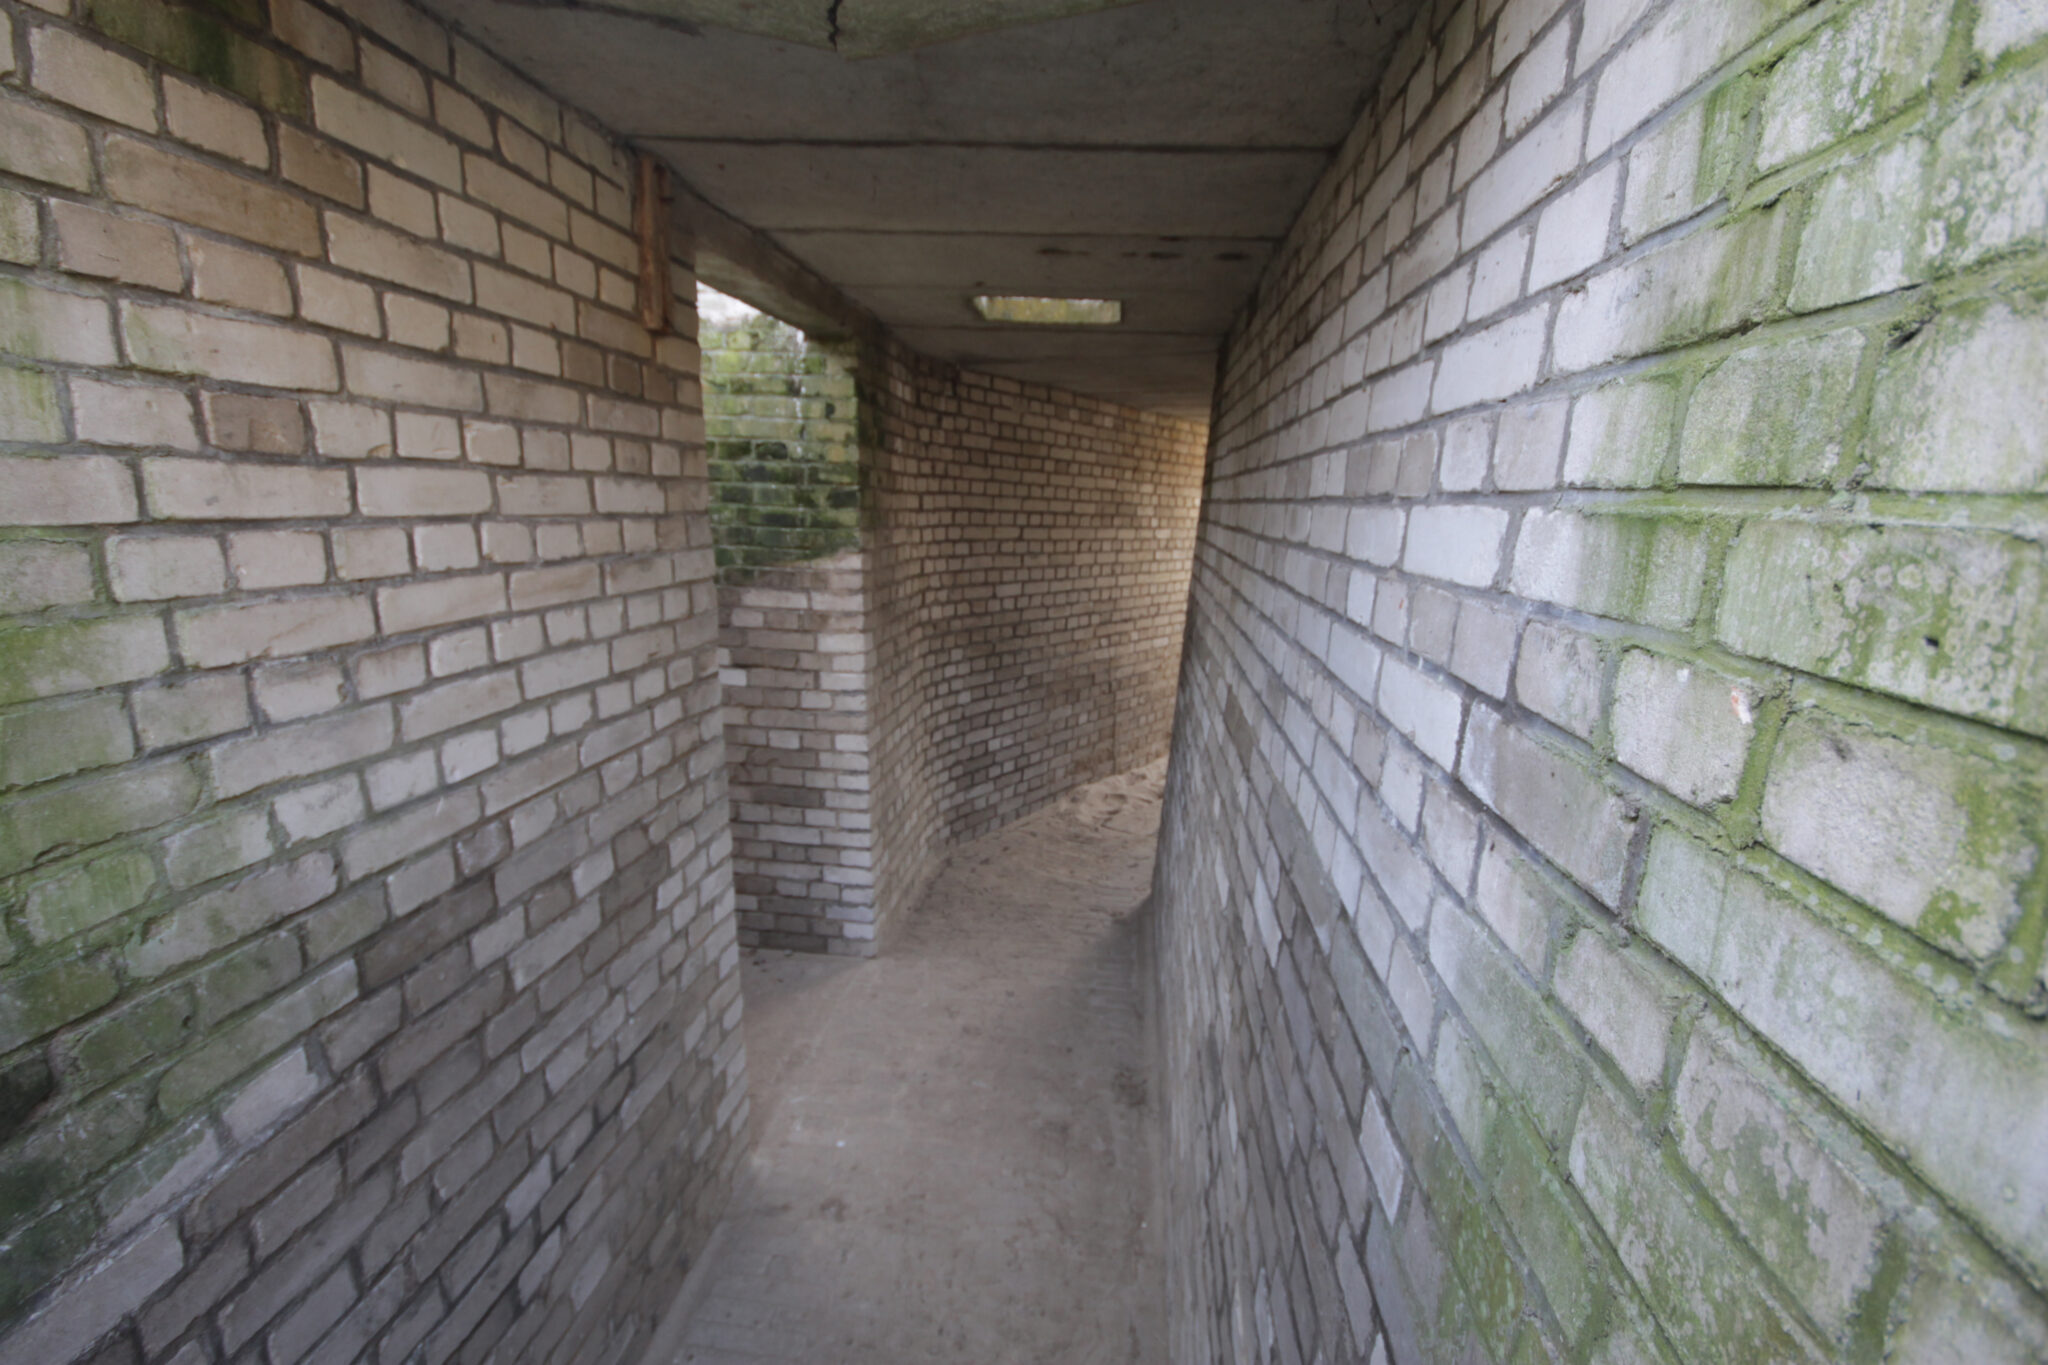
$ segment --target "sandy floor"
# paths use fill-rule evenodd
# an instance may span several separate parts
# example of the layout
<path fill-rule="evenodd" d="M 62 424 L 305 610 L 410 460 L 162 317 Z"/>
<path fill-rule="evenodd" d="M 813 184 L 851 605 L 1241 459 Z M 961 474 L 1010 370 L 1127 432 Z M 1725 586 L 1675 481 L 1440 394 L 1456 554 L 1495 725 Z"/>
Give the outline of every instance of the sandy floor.
<path fill-rule="evenodd" d="M 649 1365 L 901 1365 L 905 1362 L 1163 1362 L 1163 1283 L 1150 1178 L 1154 1117 L 1139 981 L 1139 914 L 1150 880 L 1164 763 L 1089 786 L 1027 819 L 960 850 L 876 960 L 861 962 L 761 951 L 746 963 L 746 1035 L 759 1141 L 726 1227 L 647 1359 Z"/>

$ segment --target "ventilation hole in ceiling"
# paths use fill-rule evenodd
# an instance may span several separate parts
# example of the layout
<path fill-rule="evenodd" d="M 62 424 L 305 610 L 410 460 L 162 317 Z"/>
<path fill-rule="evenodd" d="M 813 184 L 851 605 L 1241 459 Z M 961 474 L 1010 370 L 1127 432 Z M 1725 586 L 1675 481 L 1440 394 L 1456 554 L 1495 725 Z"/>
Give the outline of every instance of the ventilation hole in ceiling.
<path fill-rule="evenodd" d="M 994 322 L 1041 325 L 1109 326 L 1122 321 L 1122 304 L 1120 300 L 1018 296 L 974 295 L 971 301 L 984 319 Z"/>

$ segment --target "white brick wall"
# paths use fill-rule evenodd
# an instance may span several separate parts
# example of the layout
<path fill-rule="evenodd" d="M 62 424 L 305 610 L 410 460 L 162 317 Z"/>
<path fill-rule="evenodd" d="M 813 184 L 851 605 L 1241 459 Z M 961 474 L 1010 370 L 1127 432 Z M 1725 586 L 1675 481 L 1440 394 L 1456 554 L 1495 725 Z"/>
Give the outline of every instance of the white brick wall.
<path fill-rule="evenodd" d="M 718 724 L 714 600 L 694 370 L 659 362 L 637 322 L 626 159 L 614 141 L 400 0 L 278 0 L 264 29 L 223 10 L 101 0 L 0 8 L 0 761 L 0 1067 L 34 1096 L 8 1123 L 0 1176 L 40 1196 L 0 1216 L 0 1245 L 40 1248 L 0 1278 L 0 1358 L 44 1361 L 475 1357 L 564 1361 L 591 1347 L 628 1355 L 720 1211 L 748 1123 Z M 619 1266 L 597 1287 L 577 1278 L 595 1256 Z"/>
<path fill-rule="evenodd" d="M 1817 9 L 1775 0 L 1451 0 L 1423 6 L 1350 143 L 1310 199 L 1229 345 L 1212 449 L 1157 886 L 1168 1075 L 1170 1297 L 1177 1360 L 2038 1360 L 2048 1354 L 2043 1164 L 2026 1138 L 2048 1114 L 2040 905 L 2047 637 L 2027 609 L 2048 587 L 2037 531 L 2043 487 L 2029 380 L 2047 326 L 2040 158 L 2047 28 L 2032 6 L 1865 0 Z"/>

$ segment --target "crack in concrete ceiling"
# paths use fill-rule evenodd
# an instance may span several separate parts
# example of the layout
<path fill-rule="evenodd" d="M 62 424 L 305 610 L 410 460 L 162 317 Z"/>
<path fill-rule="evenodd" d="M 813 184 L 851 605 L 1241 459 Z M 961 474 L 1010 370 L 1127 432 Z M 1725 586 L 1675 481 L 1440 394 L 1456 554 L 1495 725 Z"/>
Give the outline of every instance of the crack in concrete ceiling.
<path fill-rule="evenodd" d="M 507 0 L 544 8 L 563 8 L 634 16 L 693 35 L 708 27 L 830 50 L 852 59 L 888 56 L 972 35 L 1046 22 L 1153 0 Z"/>

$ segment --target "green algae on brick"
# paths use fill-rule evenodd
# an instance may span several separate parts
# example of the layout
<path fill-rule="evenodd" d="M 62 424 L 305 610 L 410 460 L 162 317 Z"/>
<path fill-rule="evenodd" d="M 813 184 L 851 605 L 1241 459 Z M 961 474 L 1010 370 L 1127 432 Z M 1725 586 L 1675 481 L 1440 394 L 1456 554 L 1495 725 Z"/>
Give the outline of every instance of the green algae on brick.
<path fill-rule="evenodd" d="M 1655 1312 L 1662 1331 L 1686 1360 L 1822 1362 L 1820 1349 L 1768 1295 L 1750 1263 L 1672 1173 L 1660 1154 L 1642 1139 L 1625 1113 L 1596 1088 L 1589 1095 L 1570 1149 L 1570 1174 Z"/>
<path fill-rule="evenodd" d="M 8 1141 L 20 1130 L 37 1108 L 55 1092 L 56 1078 L 45 1056 L 30 1054 L 0 1070 L 0 1144 Z"/>
<path fill-rule="evenodd" d="M 1715 630 L 1720 640 L 1742 653 L 2039 735 L 2048 735 L 2048 615 L 2038 608 L 2048 597 L 2048 554 L 2037 544 L 1995 534 L 1786 520 L 1746 524 L 1730 550 Z"/>
<path fill-rule="evenodd" d="M 26 898 L 23 922 L 34 942 L 47 943 L 74 935 L 141 905 L 155 887 L 157 877 L 152 861 L 143 853 L 130 851 L 115 854 L 67 871 L 31 888 Z"/>
<path fill-rule="evenodd" d="M 289 932 L 278 932 L 239 947 L 201 972 L 195 982 L 195 994 L 199 1004 L 199 1025 L 207 1031 L 246 1006 L 286 987 L 298 976 L 302 964 L 297 938 Z"/>
<path fill-rule="evenodd" d="M 64 423 L 57 399 L 54 379 L 46 373 L 11 367 L 0 367 L 0 440 L 23 442 L 60 441 L 64 438 Z M 0 244 L 4 244 L 4 231 L 0 231 Z"/>
<path fill-rule="evenodd" d="M 1996 493 L 2048 492 L 2048 423 L 2041 418 L 2039 384 L 2048 371 L 2048 304 L 2037 294 L 1975 301 L 1953 307 L 1890 345 L 1879 365 L 1864 458 L 1871 468 L 1863 487 Z"/>
<path fill-rule="evenodd" d="M 343 961 L 310 979 L 257 1012 L 213 1034 L 208 1040 L 165 1073 L 157 1090 L 157 1103 L 165 1114 L 177 1118 L 257 1066 L 357 995 L 354 961 Z"/>
<path fill-rule="evenodd" d="M 297 118 L 307 113 L 306 90 L 294 66 L 280 55 L 247 39 L 212 14 L 164 0 L 83 0 L 82 21 L 113 39 L 137 48 L 170 65 L 264 107 Z"/>
<path fill-rule="evenodd" d="M 1809 710 L 1796 713 L 1786 726 L 1772 761 L 1762 808 L 1763 835 L 1780 853 L 1948 952 L 1980 963 L 2000 949 L 2023 910 L 2027 889 L 2041 863 L 2048 784 L 2007 744 L 1999 752 L 1976 752 L 1927 732 L 1888 732 L 1851 719 Z"/>
<path fill-rule="evenodd" d="M 1676 375 L 1658 375 L 1613 382 L 1580 396 L 1573 405 L 1564 459 L 1564 482 L 1571 486 L 1639 488 L 1654 486 L 1662 475 L 1676 421 L 1679 383 Z"/>
<path fill-rule="evenodd" d="M 1620 509 L 1587 513 L 1539 510 L 1526 515 L 1514 552 L 1510 587 L 1519 595 L 1599 615 L 1671 628 L 1687 626 L 1698 613 L 1710 547 L 1706 529 L 1647 510 Z"/>
<path fill-rule="evenodd" d="M 134 742 L 118 695 L 101 694 L 59 701 L 0 714 L 0 788 L 24 786 L 126 761 L 134 756 Z"/>
<path fill-rule="evenodd" d="M 1960 112 L 1935 139 L 1925 210 L 1925 249 L 1931 258 L 1950 271 L 2022 244 L 2039 246 L 2048 235 L 2048 107 L 2038 76 L 1991 83 L 1972 92 L 1961 104 Z"/>
<path fill-rule="evenodd" d="M 1680 480 L 1685 483 L 1771 487 L 1820 485 L 1838 465 L 1852 414 L 1850 402 L 1865 341 L 1859 332 L 1844 331 L 1739 350 L 1711 368 L 1695 389 L 1689 403 L 1680 449 Z"/>
<path fill-rule="evenodd" d="M 1767 170 L 1869 127 L 1918 96 L 1930 87 L 1947 36 L 1949 7 L 1924 0 L 1877 0 L 1850 9 L 1843 19 L 1816 31 L 1780 61 L 1772 74 L 1763 109 L 1757 164 Z"/>
<path fill-rule="evenodd" d="M 142 997 L 128 999 L 91 1022 L 68 1035 L 61 1045 L 67 1082 L 75 1090 L 88 1093 L 137 1071 L 154 1061 L 171 1056 L 195 1037 L 197 1011 L 188 988 L 181 986 Z"/>
<path fill-rule="evenodd" d="M 127 770 L 113 776 L 88 779 L 10 797 L 10 819 L 0 823 L 0 874 L 21 870 L 52 852 L 87 848 L 124 834 L 154 828 L 188 814 L 200 800 L 200 785 L 183 761 L 168 761 Z"/>
<path fill-rule="evenodd" d="M 2037 1275 L 2048 1268 L 2048 1145 L 2014 1143 L 2013 1134 L 2038 1132 L 2048 1113 L 2048 1049 L 2042 1048 L 2038 1023 L 2016 1023 L 1995 1009 L 1970 1011 L 1968 999 L 1942 999 L 1915 978 L 1936 979 L 1940 966 L 1930 951 L 1888 963 L 1817 917 L 1804 890 L 1797 897 L 1684 835 L 1665 829 L 1653 837 L 1636 912 L 1637 927 L 1688 968 L 1778 1050 Z"/>
<path fill-rule="evenodd" d="M 118 989 L 113 972 L 98 960 L 62 960 L 36 968 L 10 971 L 5 992 L 0 994 L 0 1053 L 8 1052 L 86 1015 L 115 998 Z"/>
<path fill-rule="evenodd" d="M 1827 1331 L 1839 1337 L 1847 1332 L 1865 1290 L 1879 1268 L 1886 1211 L 1844 1165 L 1834 1159 L 1772 1094 L 1730 1032 L 1705 1024 L 1692 1037 L 1674 1099 L 1673 1126 L 1681 1154 L 1731 1221 Z"/>
<path fill-rule="evenodd" d="M 87 1249 L 99 1230 L 98 1219 L 89 1205 L 77 1202 L 59 1208 L 0 1245 L 0 1321 L 13 1321 L 33 1297 L 73 1263 Z"/>
<path fill-rule="evenodd" d="M 51 624 L 0 633 L 0 706 L 143 679 L 167 670 L 170 661 L 161 621 L 155 617 L 128 616 L 108 619 Z"/>

